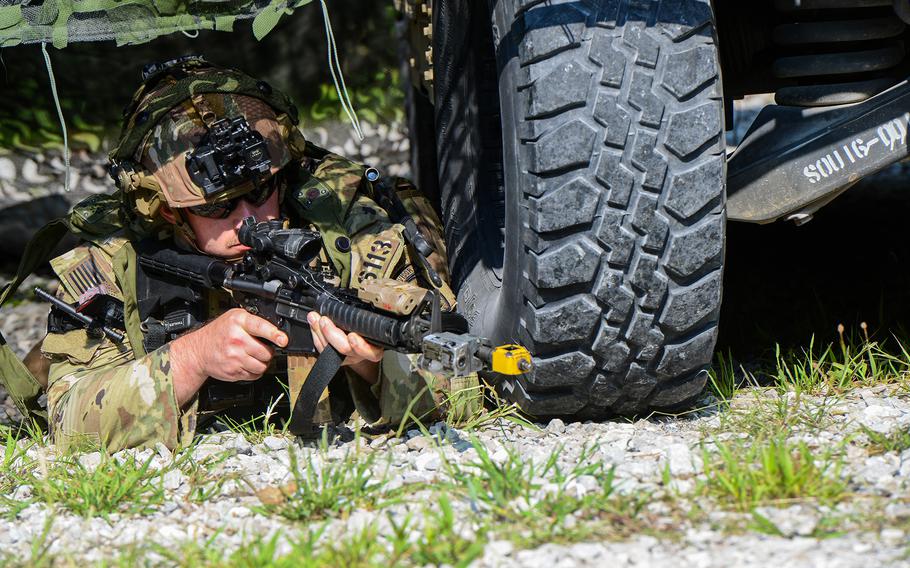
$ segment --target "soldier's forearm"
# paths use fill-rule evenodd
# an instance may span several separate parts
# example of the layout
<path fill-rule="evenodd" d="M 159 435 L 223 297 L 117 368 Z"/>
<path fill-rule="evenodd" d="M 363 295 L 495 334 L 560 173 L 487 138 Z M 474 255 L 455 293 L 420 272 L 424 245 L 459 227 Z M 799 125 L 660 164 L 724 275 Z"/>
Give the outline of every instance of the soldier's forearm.
<path fill-rule="evenodd" d="M 183 406 L 193 398 L 207 378 L 206 374 L 199 352 L 199 343 L 194 333 L 190 333 L 171 341 L 170 352 L 171 374 L 178 405 Z"/>
<path fill-rule="evenodd" d="M 371 385 L 377 382 L 379 374 L 380 363 L 367 360 L 364 360 L 347 367 L 359 376 L 365 381 Z"/>

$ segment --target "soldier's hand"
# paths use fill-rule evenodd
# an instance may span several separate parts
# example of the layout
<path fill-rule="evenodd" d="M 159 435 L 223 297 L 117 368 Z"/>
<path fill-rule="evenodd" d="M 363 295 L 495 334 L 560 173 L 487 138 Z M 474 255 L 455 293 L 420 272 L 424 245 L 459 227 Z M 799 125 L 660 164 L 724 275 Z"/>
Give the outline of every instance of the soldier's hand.
<path fill-rule="evenodd" d="M 283 347 L 288 341 L 287 335 L 266 320 L 237 307 L 226 312 L 204 326 L 173 341 L 170 347 L 171 360 L 174 367 L 174 380 L 179 402 L 183 403 L 195 393 L 207 377 L 232 382 L 258 379 L 266 370 L 275 350 L 261 339 Z M 181 394 L 189 394 L 181 402 Z"/>
<path fill-rule="evenodd" d="M 347 333 L 340 329 L 327 316 L 321 316 L 316 312 L 309 312 L 307 318 L 316 348 L 321 353 L 329 343 L 344 357 L 342 365 L 349 367 L 368 382 L 374 383 L 378 376 L 378 363 L 383 357 L 384 349 L 368 342 L 357 333 Z"/>

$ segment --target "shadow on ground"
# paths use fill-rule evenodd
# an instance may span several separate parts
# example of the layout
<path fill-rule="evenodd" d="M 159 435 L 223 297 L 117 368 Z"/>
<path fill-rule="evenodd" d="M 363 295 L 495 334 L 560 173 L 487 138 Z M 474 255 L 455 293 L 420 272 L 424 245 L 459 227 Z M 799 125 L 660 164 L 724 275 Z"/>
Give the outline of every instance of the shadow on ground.
<path fill-rule="evenodd" d="M 860 322 L 866 322 L 874 339 L 881 339 L 910 328 L 910 194 L 906 186 L 910 168 L 904 167 L 862 182 L 818 212 L 812 221 L 801 227 L 789 222 L 780 222 L 763 226 L 733 223 L 728 226 L 727 258 L 718 350 L 742 361 L 771 354 L 777 342 L 784 348 L 805 348 L 814 334 L 816 345 L 837 341 L 837 325 L 842 322 L 849 333 L 861 338 Z"/>

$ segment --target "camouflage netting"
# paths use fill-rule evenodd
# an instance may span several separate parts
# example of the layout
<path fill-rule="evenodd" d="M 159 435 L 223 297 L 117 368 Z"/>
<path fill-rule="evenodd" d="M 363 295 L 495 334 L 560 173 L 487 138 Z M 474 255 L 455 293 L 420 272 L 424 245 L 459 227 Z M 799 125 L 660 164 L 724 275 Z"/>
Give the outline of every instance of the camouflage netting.
<path fill-rule="evenodd" d="M 253 18 L 253 32 L 257 39 L 264 37 L 278 22 L 283 15 L 311 2 L 311 0 L 95 0 L 0 0 L 0 48 L 31 43 L 51 43 L 59 49 L 73 42 L 114 40 L 119 45 L 144 43 L 163 35 L 179 32 L 191 33 L 200 30 L 231 31 L 236 20 Z"/>

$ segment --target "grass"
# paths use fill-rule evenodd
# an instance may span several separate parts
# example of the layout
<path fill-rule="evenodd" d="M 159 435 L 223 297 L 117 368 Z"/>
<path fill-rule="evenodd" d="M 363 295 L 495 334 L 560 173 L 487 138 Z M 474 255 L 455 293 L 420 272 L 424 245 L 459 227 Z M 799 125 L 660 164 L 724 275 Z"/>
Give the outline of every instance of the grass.
<path fill-rule="evenodd" d="M 812 500 L 827 504 L 834 504 L 846 496 L 847 487 L 840 475 L 844 465 L 843 457 L 839 452 L 828 450 L 814 454 L 804 442 L 789 442 L 784 435 L 766 440 L 753 441 L 717 442 L 715 452 L 709 452 L 706 447 L 702 449 L 705 477 L 699 484 L 700 493 L 742 512 L 749 512 L 758 506 L 780 504 Z"/>
<path fill-rule="evenodd" d="M 23 472 L 27 470 L 30 462 L 26 456 L 28 450 L 35 442 L 29 437 L 24 444 L 20 442 L 22 434 L 8 427 L 1 427 L 0 431 L 3 441 L 3 450 L 0 459 L 0 493 L 6 493 L 12 490 L 18 483 Z"/>
<path fill-rule="evenodd" d="M 448 496 L 440 494 L 435 507 L 425 509 L 422 514 L 423 520 L 420 524 L 415 523 L 412 517 L 408 517 L 400 524 L 396 524 L 390 515 L 389 519 L 393 529 L 390 538 L 392 566 L 406 561 L 410 565 L 423 566 L 427 565 L 465 567 L 482 555 L 487 540 L 482 536 L 475 538 L 467 538 L 458 530 L 456 514 Z M 416 534 L 416 538 L 411 538 L 411 534 Z"/>
<path fill-rule="evenodd" d="M 774 388 L 780 393 L 795 393 L 799 395 L 838 395 L 854 388 L 890 384 L 910 388 L 910 352 L 907 339 L 895 334 L 881 342 L 870 335 L 865 324 L 861 324 L 861 335 L 847 335 L 842 325 L 838 327 L 838 340 L 819 347 L 814 337 L 810 338 L 808 347 L 799 349 L 784 349 L 775 344 L 772 357 L 751 363 L 749 371 L 738 365 L 730 353 L 717 353 L 710 371 L 707 388 L 714 395 L 723 410 L 730 406 L 736 393 L 741 391 L 744 386 Z"/>
<path fill-rule="evenodd" d="M 563 448 L 555 448 L 542 463 L 524 459 L 513 449 L 507 450 L 505 460 L 495 461 L 484 446 L 475 440 L 474 448 L 478 455 L 477 460 L 462 466 L 447 465 L 448 493 L 461 496 L 495 528 L 494 533 L 523 547 L 529 547 L 546 542 L 575 542 L 596 533 L 603 535 L 605 526 L 609 525 L 608 533 L 617 535 L 637 517 L 649 496 L 642 494 L 627 496 L 615 492 L 614 468 L 608 468 L 596 458 L 596 447 L 584 447 L 570 470 L 566 471 L 558 464 Z M 581 492 L 570 490 L 583 479 L 587 479 L 593 490 Z"/>
<path fill-rule="evenodd" d="M 164 492 L 161 476 L 163 472 L 151 469 L 152 457 L 141 462 L 131 455 L 119 460 L 102 453 L 100 465 L 90 471 L 76 459 L 65 459 L 48 465 L 40 476 L 33 470 L 23 481 L 32 486 L 32 502 L 42 502 L 52 507 L 59 507 L 85 517 L 101 516 L 105 518 L 112 513 L 127 514 L 147 514 L 164 501 Z"/>
<path fill-rule="evenodd" d="M 275 419 L 275 409 L 283 397 L 289 397 L 289 391 L 285 382 L 280 383 L 284 393 L 270 403 L 265 412 L 261 415 L 253 417 L 243 422 L 239 422 L 225 416 L 221 419 L 230 431 L 244 436 L 247 441 L 253 444 L 261 444 L 268 436 L 289 437 L 288 428 L 289 424 L 288 420 L 279 426 Z"/>
<path fill-rule="evenodd" d="M 871 455 L 876 455 L 891 452 L 901 453 L 905 450 L 910 449 L 910 430 L 899 429 L 888 433 L 880 433 L 863 426 L 862 431 L 869 438 L 868 450 Z"/>
<path fill-rule="evenodd" d="M 353 509 L 372 508 L 380 505 L 383 498 L 387 496 L 383 490 L 386 483 L 385 475 L 378 474 L 374 454 L 350 454 L 344 459 L 338 461 L 322 460 L 322 465 L 318 467 L 309 454 L 302 468 L 296 451 L 290 447 L 290 465 L 293 481 L 280 488 L 271 488 L 266 492 L 260 491 L 259 496 L 262 503 L 260 510 L 266 514 L 277 515 L 292 521 L 312 521 L 349 514 Z"/>

